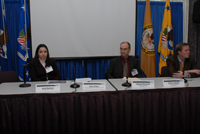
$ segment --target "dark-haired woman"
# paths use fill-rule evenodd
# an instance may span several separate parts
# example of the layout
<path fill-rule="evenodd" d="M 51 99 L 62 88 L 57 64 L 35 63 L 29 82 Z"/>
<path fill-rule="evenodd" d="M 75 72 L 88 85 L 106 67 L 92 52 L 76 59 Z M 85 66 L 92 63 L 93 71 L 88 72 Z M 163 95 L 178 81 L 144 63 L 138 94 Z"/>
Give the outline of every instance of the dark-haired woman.
<path fill-rule="evenodd" d="M 37 48 L 35 53 L 35 57 L 33 59 L 29 64 L 30 71 L 29 72 L 31 77 L 31 81 L 39 81 L 56 80 L 61 80 L 61 74 L 58 68 L 55 60 L 49 57 L 49 52 L 47 46 L 44 44 L 39 44 Z"/>

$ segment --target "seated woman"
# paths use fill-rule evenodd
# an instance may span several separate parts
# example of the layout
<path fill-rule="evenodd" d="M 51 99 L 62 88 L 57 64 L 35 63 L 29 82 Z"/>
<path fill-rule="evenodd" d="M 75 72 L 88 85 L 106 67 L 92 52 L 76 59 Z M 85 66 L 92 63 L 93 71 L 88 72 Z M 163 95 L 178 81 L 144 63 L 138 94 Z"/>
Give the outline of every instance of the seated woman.
<path fill-rule="evenodd" d="M 49 52 L 47 46 L 44 44 L 40 44 L 37 48 L 35 53 L 35 57 L 33 59 L 29 64 L 30 71 L 29 72 L 31 77 L 31 81 L 38 81 L 55 80 L 61 80 L 61 74 L 58 68 L 55 60 L 51 58 L 49 58 Z"/>

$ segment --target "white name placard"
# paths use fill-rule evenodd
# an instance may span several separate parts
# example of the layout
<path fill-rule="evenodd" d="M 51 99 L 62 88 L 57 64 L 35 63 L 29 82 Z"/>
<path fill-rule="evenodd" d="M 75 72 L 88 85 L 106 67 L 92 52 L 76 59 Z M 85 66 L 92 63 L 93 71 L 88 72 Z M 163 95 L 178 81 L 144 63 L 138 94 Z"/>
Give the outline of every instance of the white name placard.
<path fill-rule="evenodd" d="M 166 87 L 185 87 L 184 80 L 182 79 L 164 79 L 163 82 L 163 86 Z"/>
<path fill-rule="evenodd" d="M 137 81 L 132 81 L 132 88 L 154 88 L 155 87 L 154 84 L 154 80 L 135 80 Z"/>
<path fill-rule="evenodd" d="M 83 86 L 83 90 L 96 90 L 101 89 L 105 90 L 106 88 L 106 83 L 104 82 L 84 82 L 82 88 Z"/>
<path fill-rule="evenodd" d="M 35 91 L 38 93 L 42 93 L 55 92 L 59 92 L 60 90 L 60 84 L 36 84 L 35 87 Z"/>

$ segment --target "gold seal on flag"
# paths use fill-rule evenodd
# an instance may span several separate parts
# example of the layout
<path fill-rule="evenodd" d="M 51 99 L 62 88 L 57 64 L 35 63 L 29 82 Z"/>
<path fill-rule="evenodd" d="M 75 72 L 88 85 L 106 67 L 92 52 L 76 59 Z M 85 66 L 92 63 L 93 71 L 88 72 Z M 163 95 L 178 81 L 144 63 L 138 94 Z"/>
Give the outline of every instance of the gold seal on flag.
<path fill-rule="evenodd" d="M 141 47 L 142 52 L 149 56 L 153 56 L 155 53 L 154 45 L 153 30 L 152 24 L 147 24 L 149 25 L 145 25 L 143 28 L 142 43 L 142 49 Z"/>

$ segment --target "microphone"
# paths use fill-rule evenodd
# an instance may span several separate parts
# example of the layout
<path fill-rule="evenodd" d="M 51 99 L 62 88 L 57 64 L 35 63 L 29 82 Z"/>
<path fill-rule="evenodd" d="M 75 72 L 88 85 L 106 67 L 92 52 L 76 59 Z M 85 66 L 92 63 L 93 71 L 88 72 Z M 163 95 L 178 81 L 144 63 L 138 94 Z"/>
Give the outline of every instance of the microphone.
<path fill-rule="evenodd" d="M 22 67 L 28 67 L 29 65 L 29 63 L 26 64 L 20 66 Z"/>
<path fill-rule="evenodd" d="M 131 83 L 128 82 L 128 72 L 127 68 L 124 67 L 124 70 L 125 72 L 126 70 L 126 82 L 122 84 L 122 86 L 129 87 L 131 87 Z M 125 67 L 125 65 L 127 62 L 127 60 L 125 60 L 125 64 L 124 65 Z"/>
<path fill-rule="evenodd" d="M 74 76 L 74 83 L 69 86 L 72 88 L 79 88 L 81 86 L 75 82 L 76 80 L 76 75 L 75 66 L 73 62 L 72 61 L 73 66 Z"/>
<path fill-rule="evenodd" d="M 189 82 L 185 79 L 184 75 L 185 73 L 184 67 L 183 70 L 183 75 L 182 79 L 184 79 L 184 83 L 185 83 Z"/>
<path fill-rule="evenodd" d="M 21 65 L 22 68 L 23 66 L 23 73 L 24 79 L 24 83 L 19 85 L 19 87 L 30 87 L 32 85 L 28 83 L 26 83 L 26 72 L 25 68 L 29 66 L 29 62 L 28 64 Z"/>

